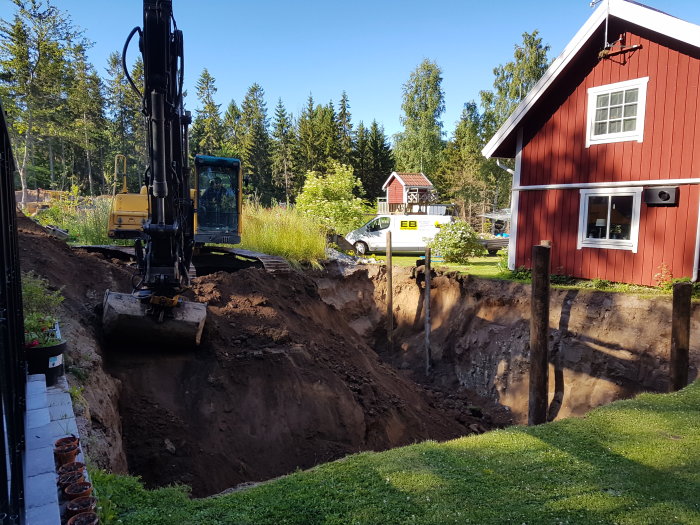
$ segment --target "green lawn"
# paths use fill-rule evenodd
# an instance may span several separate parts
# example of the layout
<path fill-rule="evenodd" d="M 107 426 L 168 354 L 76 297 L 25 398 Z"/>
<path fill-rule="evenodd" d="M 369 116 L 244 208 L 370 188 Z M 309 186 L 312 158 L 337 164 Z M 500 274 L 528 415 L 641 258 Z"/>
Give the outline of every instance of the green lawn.
<path fill-rule="evenodd" d="M 189 500 L 184 487 L 145 491 L 136 479 L 95 472 L 93 477 L 104 511 L 126 524 L 357 524 L 507 524 L 700 524 L 700 381 L 680 392 L 662 395 L 647 394 L 594 410 L 582 419 L 570 419 L 535 427 L 516 427 L 442 443 L 426 442 L 381 453 L 363 453 L 282 478 L 245 491 L 214 498 Z"/>
<path fill-rule="evenodd" d="M 497 266 L 499 256 L 483 256 L 470 258 L 468 265 L 462 265 L 451 263 L 445 263 L 434 260 L 432 263 L 433 267 L 442 268 L 479 277 L 498 277 L 500 272 Z M 393 255 L 392 260 L 393 264 L 397 266 L 414 266 L 417 259 L 421 257 L 420 255 L 399 255 L 401 256 Z M 387 258 L 383 255 L 377 255 L 376 259 L 384 261 Z"/>

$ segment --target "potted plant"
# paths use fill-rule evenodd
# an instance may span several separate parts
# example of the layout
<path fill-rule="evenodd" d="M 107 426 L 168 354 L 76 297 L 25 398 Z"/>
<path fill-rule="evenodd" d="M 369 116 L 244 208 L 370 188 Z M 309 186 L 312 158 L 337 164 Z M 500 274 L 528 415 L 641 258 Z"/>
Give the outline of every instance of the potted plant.
<path fill-rule="evenodd" d="M 28 272 L 22 275 L 22 292 L 24 312 L 25 346 L 25 353 L 29 374 L 45 374 L 47 387 L 55 384 L 59 376 L 63 374 L 63 353 L 66 348 L 66 343 L 61 336 L 60 328 L 56 314 L 59 306 L 63 300 L 61 292 L 50 290 L 48 281 L 32 272 Z"/>

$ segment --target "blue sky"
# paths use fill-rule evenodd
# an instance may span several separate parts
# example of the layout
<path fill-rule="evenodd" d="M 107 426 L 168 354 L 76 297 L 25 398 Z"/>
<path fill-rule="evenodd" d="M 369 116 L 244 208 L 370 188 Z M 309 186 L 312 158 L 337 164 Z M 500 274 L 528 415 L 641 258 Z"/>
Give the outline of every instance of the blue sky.
<path fill-rule="evenodd" d="M 519 0 L 437 0 L 430 2 L 411 0 L 357 0 L 343 3 L 334 0 L 280 1 L 174 0 L 174 15 L 185 39 L 187 106 L 194 111 L 197 105 L 194 84 L 205 66 L 215 78 L 222 112 L 232 98 L 240 103 L 250 85 L 256 81 L 264 88 L 270 118 L 280 96 L 289 112 L 299 114 L 310 92 L 317 103 L 338 102 L 344 89 L 348 94 L 353 122 L 377 120 L 390 136 L 401 130 L 401 90 L 410 74 L 425 57 L 434 61 L 442 68 L 446 107 L 443 122 L 447 135 L 451 134 L 465 102 L 478 99 L 479 90 L 492 88 L 493 68 L 510 60 L 523 32 L 538 29 L 545 43 L 551 46 L 550 57 L 557 56 L 592 12 L 588 0 L 541 0 L 528 2 Z M 88 56 L 103 76 L 107 54 L 120 49 L 131 27 L 142 24 L 142 2 L 138 0 L 54 0 L 55 5 L 70 14 L 75 22 L 95 44 Z M 646 4 L 700 25 L 700 0 L 646 0 Z M 15 10 L 10 0 L 0 0 L 0 17 L 7 19 Z M 130 56 L 135 57 L 136 46 L 132 44 Z"/>

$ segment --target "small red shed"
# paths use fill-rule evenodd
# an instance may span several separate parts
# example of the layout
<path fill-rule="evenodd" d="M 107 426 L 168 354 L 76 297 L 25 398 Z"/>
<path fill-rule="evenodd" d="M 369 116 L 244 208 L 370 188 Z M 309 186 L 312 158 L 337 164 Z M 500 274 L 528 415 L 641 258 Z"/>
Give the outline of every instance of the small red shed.
<path fill-rule="evenodd" d="M 434 199 L 435 193 L 433 185 L 423 173 L 410 173 L 392 172 L 384 184 L 382 188 L 386 193 L 386 201 L 391 211 L 396 211 L 400 208 L 406 208 L 406 204 L 420 204 L 432 202 Z"/>
<path fill-rule="evenodd" d="M 650 285 L 657 284 L 655 276 L 665 271 L 676 277 L 690 277 L 695 281 L 698 277 L 700 233 L 700 27 L 643 5 L 623 0 L 604 0 L 483 150 L 485 157 L 516 158 L 513 182 L 509 268 L 531 267 L 532 246 L 546 239 L 552 241 L 551 272 L 576 277 Z"/>

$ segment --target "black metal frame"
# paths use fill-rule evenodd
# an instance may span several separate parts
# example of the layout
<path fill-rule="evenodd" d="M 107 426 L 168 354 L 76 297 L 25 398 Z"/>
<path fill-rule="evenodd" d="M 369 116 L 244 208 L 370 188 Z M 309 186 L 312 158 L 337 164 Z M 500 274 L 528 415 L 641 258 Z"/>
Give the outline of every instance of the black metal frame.
<path fill-rule="evenodd" d="M 24 523 L 24 500 L 23 455 L 25 442 L 24 417 L 26 406 L 26 370 L 23 352 L 23 324 L 22 303 L 14 183 L 15 166 L 4 112 L 0 105 L 0 425 L 4 433 L 0 438 L 0 510 L 0 524 Z"/>

